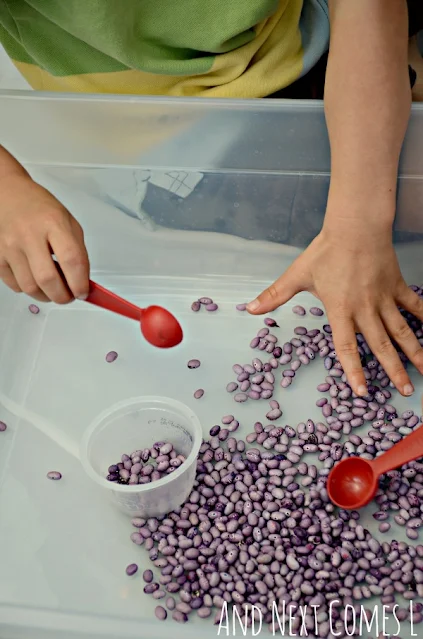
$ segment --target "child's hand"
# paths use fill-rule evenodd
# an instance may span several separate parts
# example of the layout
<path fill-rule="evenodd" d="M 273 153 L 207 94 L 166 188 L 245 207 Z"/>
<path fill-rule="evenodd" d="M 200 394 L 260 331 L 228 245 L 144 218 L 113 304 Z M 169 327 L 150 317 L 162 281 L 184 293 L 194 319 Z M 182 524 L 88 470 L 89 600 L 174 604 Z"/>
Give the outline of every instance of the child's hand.
<path fill-rule="evenodd" d="M 51 301 L 61 304 L 69 303 L 72 299 L 86 297 L 89 291 L 89 261 L 84 243 L 83 232 L 79 224 L 54 196 L 32 180 L 28 175 L 19 173 L 11 175 L 0 180 L 0 277 L 7 286 L 16 292 L 23 292 L 40 301 Z M 63 281 L 54 264 L 52 254 L 56 256 L 66 279 L 67 285 Z"/>
<path fill-rule="evenodd" d="M 378 229 L 374 233 L 369 226 L 362 231 L 354 232 L 349 224 L 344 230 L 338 225 L 336 231 L 325 228 L 288 270 L 271 286 L 249 305 L 248 310 L 254 314 L 266 313 L 287 302 L 297 293 L 304 290 L 311 292 L 324 304 L 333 333 L 335 348 L 350 384 L 357 395 L 366 395 L 366 382 L 360 361 L 355 333 L 360 332 L 364 335 L 374 355 L 378 359 L 397 388 L 404 395 L 411 395 L 414 389 L 391 340 L 396 342 L 419 371 L 423 374 L 423 350 L 415 336 L 399 312 L 397 306 L 404 308 L 423 321 L 423 301 L 406 284 L 402 277 L 392 243 L 392 232 Z"/>

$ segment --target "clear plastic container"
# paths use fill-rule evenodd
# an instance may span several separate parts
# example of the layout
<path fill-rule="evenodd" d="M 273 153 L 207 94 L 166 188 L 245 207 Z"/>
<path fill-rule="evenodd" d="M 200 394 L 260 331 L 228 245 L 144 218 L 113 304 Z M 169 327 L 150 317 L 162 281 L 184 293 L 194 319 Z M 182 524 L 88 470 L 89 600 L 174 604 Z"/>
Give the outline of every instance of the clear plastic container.
<path fill-rule="evenodd" d="M 140 397 L 118 403 L 102 413 L 85 432 L 81 446 L 81 462 L 88 475 L 107 491 L 121 511 L 131 516 L 137 516 L 146 518 L 163 516 L 180 506 L 187 498 L 194 484 L 196 468 L 196 460 L 202 441 L 202 429 L 199 420 L 190 408 L 172 398 L 152 397 Z M 157 481 L 142 485 L 118 485 L 107 480 L 105 476 L 110 465 L 119 461 L 123 453 L 129 454 L 135 450 L 149 448 L 157 441 L 164 441 L 173 444 L 175 450 L 186 457 L 186 461 L 171 474 Z"/>

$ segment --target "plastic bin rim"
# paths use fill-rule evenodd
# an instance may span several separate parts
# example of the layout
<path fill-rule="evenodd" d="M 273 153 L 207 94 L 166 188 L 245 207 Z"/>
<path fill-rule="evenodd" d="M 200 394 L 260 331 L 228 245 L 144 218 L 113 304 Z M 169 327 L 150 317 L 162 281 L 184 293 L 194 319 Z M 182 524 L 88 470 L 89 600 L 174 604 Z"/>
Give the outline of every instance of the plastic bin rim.
<path fill-rule="evenodd" d="M 116 492 L 129 493 L 144 493 L 169 484 L 183 474 L 190 465 L 194 462 L 198 455 L 203 440 L 201 424 L 196 414 L 186 405 L 174 399 L 160 396 L 139 396 L 123 400 L 116 403 L 103 411 L 93 420 L 84 433 L 81 443 L 80 452 L 80 457 L 82 465 L 89 476 L 100 485 L 110 490 L 111 489 Z M 194 429 L 193 445 L 192 449 L 185 462 L 169 475 L 149 484 L 123 485 L 112 483 L 94 471 L 88 457 L 88 451 L 90 439 L 100 424 L 107 418 L 112 416 L 121 409 L 142 404 L 150 405 L 166 405 L 185 415 L 193 425 Z"/>
<path fill-rule="evenodd" d="M 25 90 L 12 90 L 2 89 L 0 93 L 0 98 L 13 99 L 55 101 L 100 102 L 120 102 L 146 104 L 165 104 L 169 106 L 194 105 L 205 108 L 212 106 L 221 107 L 228 107 L 239 110 L 279 111 L 283 106 L 290 106 L 300 110 L 312 110 L 323 111 L 323 100 L 310 100 L 247 98 L 213 98 L 191 97 L 161 96 L 150 96 L 126 94 L 108 94 L 74 93 Z M 412 111 L 423 112 L 423 103 L 413 102 Z"/>
<path fill-rule="evenodd" d="M 94 93 L 59 92 L 26 90 L 14 90 L 2 89 L 0 93 L 0 98 L 17 99 L 32 99 L 50 101 L 106 102 L 119 102 L 147 104 L 186 105 L 203 105 L 209 107 L 213 105 L 218 106 L 243 108 L 248 107 L 260 108 L 258 110 L 277 110 L 282 105 L 314 107 L 318 110 L 322 109 L 324 102 L 317 100 L 267 99 L 259 98 L 213 98 L 191 97 L 161 96 L 135 95 L 130 94 Z"/>

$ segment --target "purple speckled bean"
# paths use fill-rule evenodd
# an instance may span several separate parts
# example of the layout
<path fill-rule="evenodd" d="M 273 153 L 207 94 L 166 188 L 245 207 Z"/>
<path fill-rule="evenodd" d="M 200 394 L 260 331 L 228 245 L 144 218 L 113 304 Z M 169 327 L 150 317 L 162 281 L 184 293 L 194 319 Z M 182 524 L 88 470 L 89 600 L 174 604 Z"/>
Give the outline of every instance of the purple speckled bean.
<path fill-rule="evenodd" d="M 258 358 L 254 358 L 252 361 L 252 365 L 256 372 L 260 374 L 263 369 L 263 361 Z"/>
<path fill-rule="evenodd" d="M 172 619 L 177 622 L 180 623 L 186 623 L 188 620 L 188 618 L 186 614 L 177 610 L 175 610 L 172 615 Z"/>
<path fill-rule="evenodd" d="M 167 607 L 170 611 L 174 610 L 176 606 L 176 602 L 174 598 L 170 596 L 169 595 L 166 599 L 166 603 L 165 601 Z"/>
<path fill-rule="evenodd" d="M 41 311 L 40 310 L 38 306 L 34 304 L 30 304 L 28 307 L 29 311 L 33 314 L 37 314 Z"/>
<path fill-rule="evenodd" d="M 159 584 L 154 582 L 152 583 L 147 583 L 147 584 L 144 588 L 145 595 L 146 594 L 154 594 L 152 593 L 159 589 Z"/>
<path fill-rule="evenodd" d="M 134 563 L 133 564 L 129 564 L 126 568 L 126 573 L 128 576 L 132 576 L 136 574 L 138 570 L 138 565 Z"/>
<path fill-rule="evenodd" d="M 302 316 L 303 316 L 307 313 L 306 312 L 305 308 L 299 305 L 297 305 L 292 308 L 292 312 L 297 315 Z"/>
<path fill-rule="evenodd" d="M 153 579 L 153 572 L 149 569 L 148 569 L 143 572 L 143 579 L 145 583 L 152 583 Z"/>
<path fill-rule="evenodd" d="M 259 400 L 261 397 L 261 393 L 257 391 L 253 390 L 249 390 L 247 394 L 249 398 L 255 400 Z M 272 391 L 268 391 L 266 392 L 270 392 Z"/>
<path fill-rule="evenodd" d="M 327 418 L 331 416 L 332 414 L 332 407 L 328 404 L 327 404 L 322 407 L 322 412 L 323 416 Z"/>
<path fill-rule="evenodd" d="M 330 385 L 327 383 L 322 383 L 317 386 L 317 390 L 320 392 L 326 392 L 330 390 Z"/>
<path fill-rule="evenodd" d="M 167 612 L 164 607 L 160 606 L 157 606 L 155 609 L 155 615 L 157 619 L 162 621 L 166 620 L 167 616 Z"/>
<path fill-rule="evenodd" d="M 62 474 L 58 471 L 49 471 L 47 474 L 47 478 L 54 481 L 60 480 L 62 478 Z"/>
<path fill-rule="evenodd" d="M 265 338 L 269 333 L 270 332 L 268 328 L 265 327 L 265 328 L 260 329 L 257 334 L 258 337 L 261 338 Z"/>
<path fill-rule="evenodd" d="M 298 326 L 294 329 L 294 333 L 297 335 L 306 335 L 307 333 L 307 328 L 302 326 Z"/>
<path fill-rule="evenodd" d="M 418 531 L 412 528 L 406 527 L 406 536 L 411 540 L 416 540 L 419 538 L 419 534 Z"/>
<path fill-rule="evenodd" d="M 310 313 L 315 316 L 322 316 L 324 315 L 324 311 L 318 307 L 311 307 L 310 309 Z"/>
<path fill-rule="evenodd" d="M 274 408 L 276 409 L 273 409 L 266 414 L 266 418 L 272 421 L 279 419 L 282 415 L 282 411 L 278 408 Z"/>

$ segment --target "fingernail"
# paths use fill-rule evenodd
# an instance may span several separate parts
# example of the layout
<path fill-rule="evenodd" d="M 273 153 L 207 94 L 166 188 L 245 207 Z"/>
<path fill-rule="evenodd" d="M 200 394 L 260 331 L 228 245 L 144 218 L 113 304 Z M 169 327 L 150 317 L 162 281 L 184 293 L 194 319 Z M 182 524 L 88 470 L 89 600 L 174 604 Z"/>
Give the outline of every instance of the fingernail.
<path fill-rule="evenodd" d="M 361 396 L 365 396 L 368 394 L 368 390 L 366 386 L 362 385 L 360 385 L 357 390 L 358 390 L 358 395 Z"/>
<path fill-rule="evenodd" d="M 414 391 L 414 387 L 410 383 L 405 385 L 403 390 L 404 394 L 404 395 L 408 396 L 412 395 Z"/>
<path fill-rule="evenodd" d="M 256 299 L 248 304 L 247 306 L 247 310 L 252 311 L 254 311 L 258 309 L 260 305 L 260 304 L 259 300 Z"/>
<path fill-rule="evenodd" d="M 77 300 L 85 301 L 87 299 L 88 295 L 89 294 L 85 294 L 78 296 Z"/>

